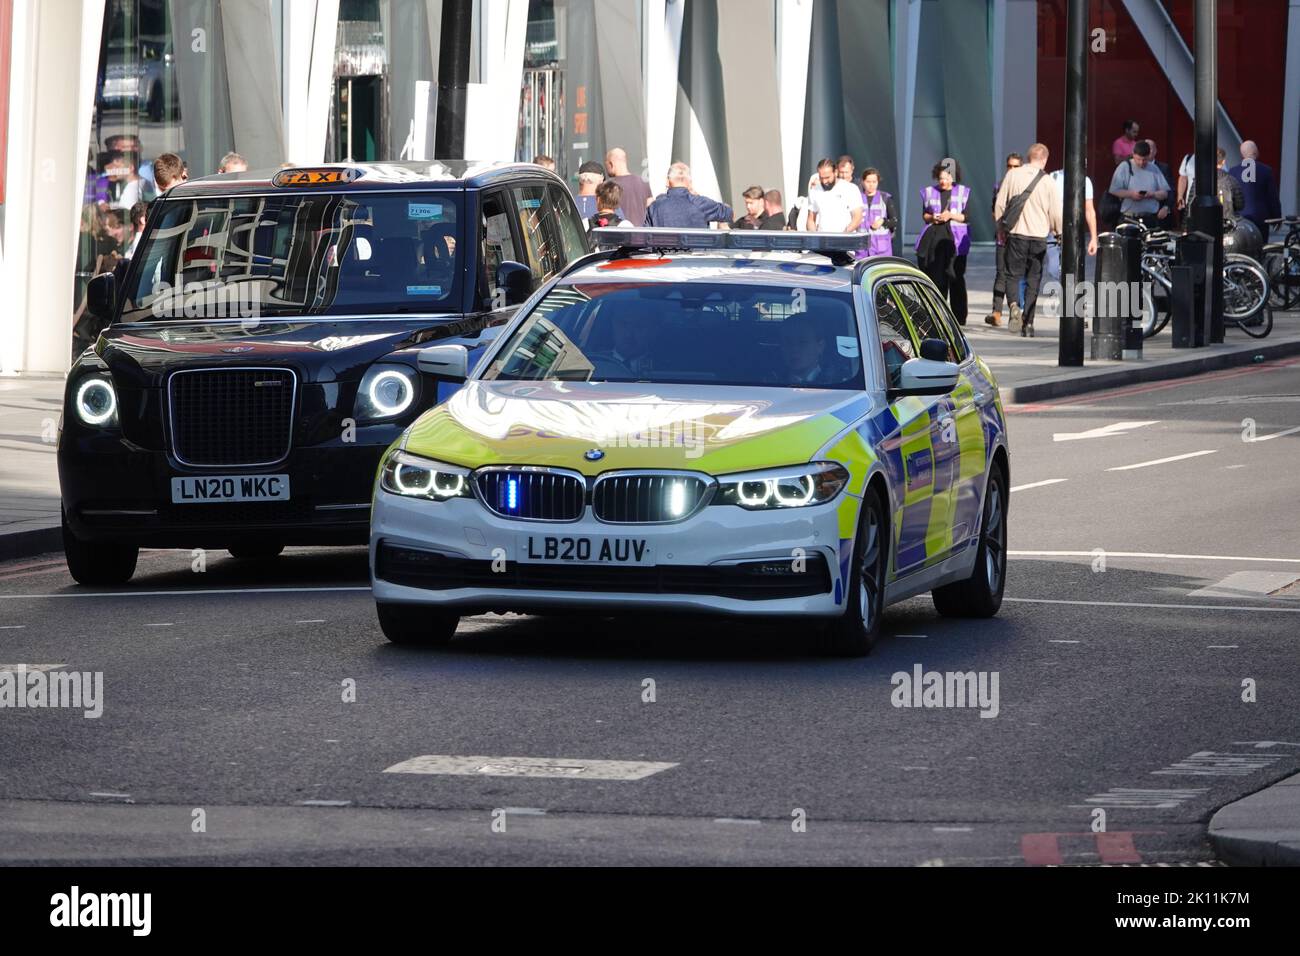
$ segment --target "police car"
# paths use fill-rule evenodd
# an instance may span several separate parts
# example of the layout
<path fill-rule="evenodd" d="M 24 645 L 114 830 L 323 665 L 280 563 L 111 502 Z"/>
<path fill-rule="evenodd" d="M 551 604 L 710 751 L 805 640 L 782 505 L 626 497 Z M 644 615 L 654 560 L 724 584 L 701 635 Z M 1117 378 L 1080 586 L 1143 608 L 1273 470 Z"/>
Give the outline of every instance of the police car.
<path fill-rule="evenodd" d="M 884 607 L 928 590 L 943 615 L 988 617 L 1000 608 L 1005 580 L 1009 462 L 1004 416 L 994 376 L 968 343 L 931 281 L 903 259 L 850 260 L 858 236 L 646 228 L 593 231 L 601 251 L 577 261 L 532 298 L 473 368 L 462 345 L 434 345 L 422 358 L 467 381 L 451 399 L 416 420 L 384 456 L 377 478 L 371 521 L 371 581 L 382 631 L 393 643 L 439 645 L 451 640 L 460 616 L 484 612 L 678 612 L 799 616 L 835 654 L 862 655 L 878 640 Z"/>
<path fill-rule="evenodd" d="M 140 546 L 227 549 L 238 559 L 269 559 L 291 544 L 366 544 L 372 486 L 380 457 L 408 425 L 455 386 L 418 364 L 420 349 L 445 340 L 480 349 L 530 294 L 590 249 L 575 204 L 562 180 L 536 165 L 448 162 L 319 166 L 216 176 L 180 184 L 154 203 L 140 244 L 126 269 L 93 278 L 87 291 L 88 309 L 105 327 L 68 373 L 58 451 L 65 553 L 71 574 L 80 584 L 117 585 L 132 577 Z"/>

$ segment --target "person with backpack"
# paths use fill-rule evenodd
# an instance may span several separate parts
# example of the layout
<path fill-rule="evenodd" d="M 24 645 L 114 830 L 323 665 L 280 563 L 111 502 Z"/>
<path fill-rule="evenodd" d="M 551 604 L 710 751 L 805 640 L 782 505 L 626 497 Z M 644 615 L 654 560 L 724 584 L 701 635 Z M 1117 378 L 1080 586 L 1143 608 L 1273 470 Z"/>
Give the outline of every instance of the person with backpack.
<path fill-rule="evenodd" d="M 619 214 L 622 198 L 622 188 L 614 179 L 608 179 L 601 182 L 596 188 L 597 212 L 586 220 L 588 232 L 594 228 L 615 227 L 632 228 L 632 224 Z"/>
<path fill-rule="evenodd" d="M 1032 338 L 1034 334 L 1033 321 L 1047 247 L 1047 236 L 1054 231 L 1059 235 L 1063 232 L 1063 204 L 1060 192 L 1055 188 L 1046 171 L 1049 150 L 1044 144 L 1037 143 L 1028 148 L 1025 165 L 1007 171 L 995 202 L 994 213 L 999 230 L 1007 236 L 1003 288 L 1014 289 L 1023 276 L 1026 281 L 1024 306 L 1020 324 L 1015 322 L 1014 312 L 1009 330 Z"/>

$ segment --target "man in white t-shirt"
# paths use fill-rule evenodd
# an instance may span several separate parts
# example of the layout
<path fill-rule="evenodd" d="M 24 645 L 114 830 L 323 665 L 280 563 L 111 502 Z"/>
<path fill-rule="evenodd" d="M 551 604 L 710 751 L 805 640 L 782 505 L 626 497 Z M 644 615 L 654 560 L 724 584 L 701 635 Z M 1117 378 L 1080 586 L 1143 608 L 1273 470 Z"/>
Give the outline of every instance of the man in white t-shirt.
<path fill-rule="evenodd" d="M 838 178 L 835 163 L 829 159 L 824 159 L 819 162 L 817 169 L 819 184 L 810 191 L 807 230 L 840 233 L 858 232 L 864 213 L 861 192 L 855 184 Z"/>
<path fill-rule="evenodd" d="M 1094 200 L 1093 184 L 1090 178 L 1085 176 L 1084 215 L 1089 234 L 1087 249 L 1087 256 L 1096 256 L 1098 244 L 1098 228 Z M 1059 280 L 1060 276 L 1060 247 L 1059 236 L 1056 241 L 1049 244 L 1047 255 L 1046 270 L 1049 275 Z M 1065 204 L 1065 170 L 1060 169 L 1048 174 Z"/>

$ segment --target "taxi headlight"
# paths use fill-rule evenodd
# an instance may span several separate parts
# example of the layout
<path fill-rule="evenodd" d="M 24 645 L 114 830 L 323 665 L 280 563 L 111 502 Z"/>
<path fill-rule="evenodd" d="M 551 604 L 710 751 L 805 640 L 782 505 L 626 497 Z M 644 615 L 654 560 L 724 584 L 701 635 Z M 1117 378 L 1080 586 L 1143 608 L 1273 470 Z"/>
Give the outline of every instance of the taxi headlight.
<path fill-rule="evenodd" d="M 841 465 L 831 462 L 815 462 L 809 464 L 742 474 L 727 475 L 718 477 L 718 488 L 713 504 L 736 505 L 749 510 L 759 510 L 798 507 L 824 503 L 835 498 L 849 480 L 849 474 Z"/>
<path fill-rule="evenodd" d="M 392 365 L 375 365 L 368 369 L 361 381 L 356 401 L 355 417 L 359 421 L 367 420 L 372 421 L 396 417 L 409 410 L 415 401 L 418 393 L 418 380 L 413 370 L 406 366 Z"/>
<path fill-rule="evenodd" d="M 73 402 L 74 409 L 79 419 L 85 424 L 98 427 L 115 423 L 117 415 L 117 397 L 111 380 L 101 376 L 90 376 L 83 380 L 77 388 Z"/>
<path fill-rule="evenodd" d="M 460 497 L 473 498 L 473 493 L 470 487 L 470 470 L 394 450 L 386 456 L 381 467 L 380 486 L 387 492 L 403 496 L 437 501 Z"/>

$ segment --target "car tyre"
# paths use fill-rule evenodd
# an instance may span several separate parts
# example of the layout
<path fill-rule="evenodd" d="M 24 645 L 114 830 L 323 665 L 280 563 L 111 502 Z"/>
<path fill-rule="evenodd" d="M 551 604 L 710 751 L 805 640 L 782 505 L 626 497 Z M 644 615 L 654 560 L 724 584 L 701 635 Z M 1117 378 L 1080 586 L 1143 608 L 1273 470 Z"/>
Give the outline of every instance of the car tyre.
<path fill-rule="evenodd" d="M 933 603 L 939 614 L 946 617 L 985 618 L 994 616 L 1000 608 L 1005 585 L 1007 552 L 1007 505 L 1008 491 L 1005 470 L 999 462 L 992 467 L 989 475 L 974 568 L 968 579 L 932 590 Z"/>
<path fill-rule="evenodd" d="M 284 551 L 284 545 L 276 542 L 256 542 L 237 545 L 228 549 L 231 556 L 237 560 L 246 561 L 267 561 L 277 557 Z"/>
<path fill-rule="evenodd" d="M 436 611 L 424 606 L 383 603 L 377 602 L 376 608 L 381 630 L 390 642 L 401 646 L 422 647 L 445 647 L 452 639 L 458 626 L 459 615 Z"/>
<path fill-rule="evenodd" d="M 139 550 L 138 546 L 114 543 L 90 542 L 76 537 L 63 514 L 62 519 L 62 535 L 65 558 L 70 574 L 77 583 L 87 586 L 119 586 L 129 581 L 133 575 L 137 565 Z"/>
<path fill-rule="evenodd" d="M 855 538 L 850 574 L 845 583 L 847 593 L 846 608 L 842 616 L 826 625 L 823 637 L 823 651 L 831 656 L 860 657 L 868 655 L 879 639 L 883 614 L 889 550 L 889 526 L 883 504 L 875 488 L 868 486 L 863 496 L 860 512 L 858 532 Z"/>

